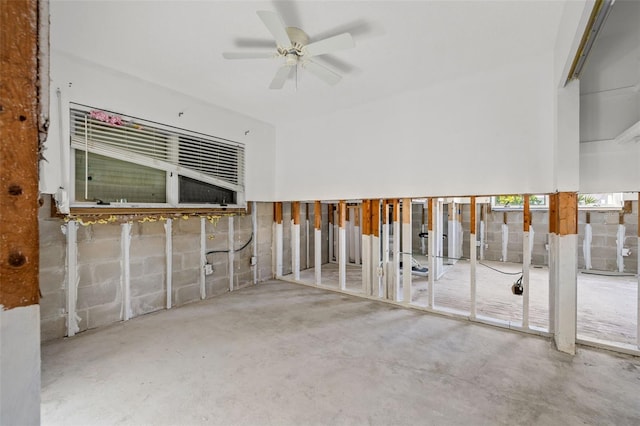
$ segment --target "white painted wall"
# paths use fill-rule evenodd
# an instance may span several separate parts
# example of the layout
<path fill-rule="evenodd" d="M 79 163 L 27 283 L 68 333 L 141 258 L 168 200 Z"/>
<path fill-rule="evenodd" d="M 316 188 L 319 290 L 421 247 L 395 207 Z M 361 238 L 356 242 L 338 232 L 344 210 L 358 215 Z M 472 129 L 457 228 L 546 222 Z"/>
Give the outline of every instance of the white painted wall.
<path fill-rule="evenodd" d="M 430 195 L 460 195 L 498 193 L 541 193 L 553 191 L 552 178 L 553 163 L 549 156 L 553 151 L 554 132 L 553 109 L 553 55 L 549 53 L 514 65 L 444 82 L 427 89 L 406 93 L 315 119 L 292 123 L 278 129 L 276 180 L 277 198 L 282 200 L 411 197 Z M 298 161 L 302 158 L 312 158 L 314 161 Z"/>
<path fill-rule="evenodd" d="M 47 161 L 41 163 L 41 192 L 54 193 L 63 185 L 65 172 L 68 168 L 60 150 L 69 143 L 69 103 L 73 102 L 108 110 L 189 130 L 245 143 L 246 200 L 265 201 L 274 199 L 275 128 L 271 125 L 202 101 L 114 70 L 53 49 L 51 59 L 51 124 L 44 154 Z M 53 20 L 51 32 L 52 45 L 55 46 L 56 28 Z M 61 93 L 61 108 L 58 103 L 57 88 Z"/>
<path fill-rule="evenodd" d="M 6 310 L 0 304 L 0 425 L 40 425 L 40 305 L 34 305 Z"/>

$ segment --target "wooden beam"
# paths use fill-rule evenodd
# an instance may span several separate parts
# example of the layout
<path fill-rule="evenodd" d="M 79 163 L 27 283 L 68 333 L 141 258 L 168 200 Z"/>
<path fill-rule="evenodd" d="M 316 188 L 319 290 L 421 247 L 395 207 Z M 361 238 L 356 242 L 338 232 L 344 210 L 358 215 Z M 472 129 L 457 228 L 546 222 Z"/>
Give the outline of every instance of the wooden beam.
<path fill-rule="evenodd" d="M 557 193 L 548 195 L 549 205 L 549 214 L 548 212 L 549 218 L 548 217 L 549 224 L 549 234 L 558 234 L 558 200 Z"/>
<path fill-rule="evenodd" d="M 362 235 L 371 235 L 371 200 L 366 199 L 362 201 L 362 225 L 361 229 L 362 231 Z"/>
<path fill-rule="evenodd" d="M 376 236 L 374 237 L 379 237 L 380 233 L 380 199 L 371 200 L 370 208 L 371 210 L 371 218 L 370 222 L 371 226 L 370 231 L 371 235 Z"/>
<path fill-rule="evenodd" d="M 524 197 L 523 216 L 523 231 L 525 232 L 529 232 L 531 221 L 530 202 L 530 198 L 529 194 L 524 194 L 523 199 Z"/>
<path fill-rule="evenodd" d="M 578 204 L 577 193 L 573 192 L 560 192 L 558 195 L 558 230 L 557 228 L 558 235 L 573 235 L 578 233 Z"/>
<path fill-rule="evenodd" d="M 274 205 L 274 221 L 278 224 L 282 224 L 283 218 L 283 213 L 282 211 L 283 207 L 281 202 L 275 202 Z"/>
<path fill-rule="evenodd" d="M 338 224 L 340 228 L 344 228 L 346 223 L 346 210 L 347 210 L 346 206 L 346 202 L 344 200 L 340 200 L 342 201 L 339 201 L 339 209 L 338 207 L 339 213 L 339 222 Z"/>
<path fill-rule="evenodd" d="M 291 209 L 293 224 L 297 226 L 300 222 L 300 202 L 295 201 L 291 203 Z"/>
<path fill-rule="evenodd" d="M 0 223 L 0 252 L 2 257 L 0 264 L 0 303 L 5 310 L 39 303 L 39 246 L 38 217 L 39 199 L 38 176 L 39 147 L 38 68 L 37 54 L 38 50 L 38 1 L 3 1 L 0 10 L 0 26 L 2 33 L 0 40 L 0 67 L 2 74 L 0 88 L 0 132 L 2 139 L 0 146 L 0 209 L 2 216 Z"/>
<path fill-rule="evenodd" d="M 393 199 L 392 203 L 393 207 L 393 221 L 395 222 L 399 222 L 400 218 L 399 200 L 397 199 Z"/>
<path fill-rule="evenodd" d="M 427 219 L 428 223 L 428 231 L 433 231 L 434 229 L 433 225 L 434 219 L 433 208 L 434 210 L 434 198 L 428 198 L 428 213 L 427 211 L 428 217 Z"/>
<path fill-rule="evenodd" d="M 470 233 L 472 234 L 476 234 L 477 229 L 476 218 L 476 197 L 471 195 L 470 200 Z"/>
<path fill-rule="evenodd" d="M 389 200 L 385 199 L 383 200 L 382 201 L 382 224 L 384 225 L 388 224 L 389 220 L 388 219 L 388 211 L 387 207 L 389 204 Z"/>
<path fill-rule="evenodd" d="M 322 225 L 322 209 L 321 202 L 319 201 L 315 201 L 314 208 L 314 215 L 315 229 L 321 229 Z"/>

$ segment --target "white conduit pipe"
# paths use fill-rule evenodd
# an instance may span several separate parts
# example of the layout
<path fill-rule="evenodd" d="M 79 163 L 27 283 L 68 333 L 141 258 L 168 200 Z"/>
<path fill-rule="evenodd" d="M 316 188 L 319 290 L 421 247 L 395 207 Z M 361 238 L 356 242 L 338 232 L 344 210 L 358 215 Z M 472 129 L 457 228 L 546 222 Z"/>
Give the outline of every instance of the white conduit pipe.
<path fill-rule="evenodd" d="M 533 226 L 530 225 L 529 228 L 529 261 L 530 265 L 532 262 L 532 258 L 534 242 L 534 238 L 535 234 Z"/>
<path fill-rule="evenodd" d="M 589 270 L 592 269 L 591 249 L 592 239 L 592 226 L 588 222 L 585 226 L 585 234 L 583 242 L 583 253 L 585 264 L 585 269 Z"/>
<path fill-rule="evenodd" d="M 78 322 L 80 319 L 76 312 L 77 298 L 77 292 L 79 280 L 79 275 L 77 269 L 77 233 L 78 223 L 72 220 L 68 222 L 67 226 L 62 226 L 62 232 L 66 234 L 67 242 L 67 295 L 66 305 L 67 315 L 67 336 L 72 337 L 79 331 Z"/>
<path fill-rule="evenodd" d="M 165 231 L 165 250 L 166 272 L 166 309 L 171 309 L 172 305 L 172 219 L 167 219 L 164 225 Z"/>
<path fill-rule="evenodd" d="M 508 240 L 509 234 L 508 225 L 506 224 L 502 224 L 502 257 L 501 261 L 503 262 L 507 262 L 507 254 Z"/>
<path fill-rule="evenodd" d="M 624 272 L 624 265 L 623 250 L 626 230 L 625 225 L 621 224 L 618 226 L 617 239 L 616 241 L 617 245 L 617 262 L 618 272 Z"/>

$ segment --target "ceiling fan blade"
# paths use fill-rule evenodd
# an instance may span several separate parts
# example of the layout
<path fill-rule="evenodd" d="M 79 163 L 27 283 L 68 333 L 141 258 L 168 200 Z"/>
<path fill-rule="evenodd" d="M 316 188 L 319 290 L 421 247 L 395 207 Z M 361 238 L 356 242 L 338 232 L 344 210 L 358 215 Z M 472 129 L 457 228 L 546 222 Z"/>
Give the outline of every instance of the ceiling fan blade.
<path fill-rule="evenodd" d="M 225 59 L 264 59 L 273 58 L 278 56 L 272 52 L 223 52 L 222 55 Z"/>
<path fill-rule="evenodd" d="M 270 31 L 279 47 L 288 47 L 292 44 L 287 34 L 286 29 L 280 17 L 277 13 L 270 11 L 257 11 L 257 13 L 260 18 L 269 31 Z"/>
<path fill-rule="evenodd" d="M 294 66 L 286 65 L 286 64 L 279 68 L 274 77 L 269 87 L 271 89 L 282 89 Z"/>
<path fill-rule="evenodd" d="M 310 60 L 307 60 L 302 63 L 303 68 L 304 68 L 325 82 L 330 85 L 335 85 L 340 81 L 342 77 L 338 74 L 327 68 L 317 63 Z"/>
<path fill-rule="evenodd" d="M 311 43 L 304 47 L 305 55 L 309 57 L 327 54 L 336 51 L 356 47 L 352 37 L 349 33 L 344 33 L 342 34 Z"/>

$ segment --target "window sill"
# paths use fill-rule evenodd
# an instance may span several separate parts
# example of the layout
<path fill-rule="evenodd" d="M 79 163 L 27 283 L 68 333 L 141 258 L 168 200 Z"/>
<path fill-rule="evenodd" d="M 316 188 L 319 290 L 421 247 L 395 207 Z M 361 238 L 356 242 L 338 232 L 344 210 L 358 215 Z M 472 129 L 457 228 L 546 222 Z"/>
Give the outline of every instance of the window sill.
<path fill-rule="evenodd" d="M 232 205 L 224 207 L 218 206 L 177 207 L 146 207 L 131 205 L 126 206 L 122 205 L 116 206 L 112 205 L 94 206 L 90 207 L 86 206 L 71 206 L 69 216 L 95 216 L 112 215 L 121 216 L 144 215 L 165 215 L 169 216 L 190 215 L 204 214 L 208 215 L 215 214 L 245 214 L 249 212 L 249 208 L 236 205 Z"/>

